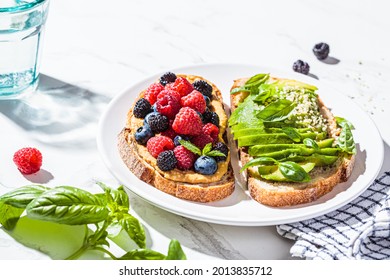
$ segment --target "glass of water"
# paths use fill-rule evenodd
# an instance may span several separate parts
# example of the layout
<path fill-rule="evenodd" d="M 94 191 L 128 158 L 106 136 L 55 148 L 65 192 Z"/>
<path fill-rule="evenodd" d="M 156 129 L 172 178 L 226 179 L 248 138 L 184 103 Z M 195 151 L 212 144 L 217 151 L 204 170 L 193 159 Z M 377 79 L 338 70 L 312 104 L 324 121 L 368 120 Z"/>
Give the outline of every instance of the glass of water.
<path fill-rule="evenodd" d="M 20 97 L 27 93 L 34 92 L 38 84 L 39 74 L 39 66 L 44 28 L 48 12 L 49 0 L 0 0 L 0 99 L 10 99 Z"/>

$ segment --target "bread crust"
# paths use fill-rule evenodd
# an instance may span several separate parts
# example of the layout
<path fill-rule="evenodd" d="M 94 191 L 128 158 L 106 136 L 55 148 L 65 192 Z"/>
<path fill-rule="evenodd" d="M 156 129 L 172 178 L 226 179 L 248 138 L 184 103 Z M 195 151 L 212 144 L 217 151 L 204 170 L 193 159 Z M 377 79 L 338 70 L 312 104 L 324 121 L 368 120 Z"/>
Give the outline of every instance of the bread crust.
<path fill-rule="evenodd" d="M 123 161 L 132 173 L 141 180 L 168 194 L 175 196 L 179 198 L 196 202 L 203 202 L 201 203 L 216 201 L 225 198 L 233 193 L 235 185 L 233 170 L 229 161 L 227 171 L 217 182 L 196 183 L 181 182 L 179 178 L 172 180 L 164 176 L 165 172 L 156 169 L 158 168 L 147 162 L 140 154 L 141 145 L 136 142 L 134 136 L 134 131 L 132 131 L 131 121 L 134 117 L 132 112 L 136 99 L 127 116 L 127 121 L 126 125 L 118 135 L 118 151 Z M 207 81 L 213 88 L 213 94 L 218 101 L 223 105 L 222 100 L 222 95 L 214 84 L 201 77 L 192 75 L 190 76 L 184 76 L 190 81 L 197 79 L 201 79 Z M 137 100 L 143 96 L 143 91 L 137 99 Z M 226 116 L 221 121 L 227 122 Z M 230 156 L 226 159 L 229 160 Z"/>
<path fill-rule="evenodd" d="M 351 154 L 350 158 L 344 158 L 338 161 L 336 165 L 322 174 L 318 174 L 318 177 L 308 183 L 297 183 L 275 182 L 252 176 L 248 171 L 245 175 L 247 179 L 248 190 L 253 199 L 262 204 L 274 207 L 292 206 L 312 202 L 331 191 L 339 183 L 347 181 L 351 174 L 354 166 L 355 156 Z M 320 98 L 319 103 L 321 113 L 328 121 L 328 132 L 333 138 L 340 133 L 333 115 L 329 109 L 324 104 Z M 245 93 L 238 93 L 231 96 L 231 111 L 233 112 L 237 107 L 245 98 Z M 247 152 L 247 148 L 243 147 L 238 149 L 239 153 L 239 158 L 242 165 L 248 162 L 251 158 Z M 234 81 L 232 89 L 239 87 L 245 84 L 248 78 L 241 78 Z"/>

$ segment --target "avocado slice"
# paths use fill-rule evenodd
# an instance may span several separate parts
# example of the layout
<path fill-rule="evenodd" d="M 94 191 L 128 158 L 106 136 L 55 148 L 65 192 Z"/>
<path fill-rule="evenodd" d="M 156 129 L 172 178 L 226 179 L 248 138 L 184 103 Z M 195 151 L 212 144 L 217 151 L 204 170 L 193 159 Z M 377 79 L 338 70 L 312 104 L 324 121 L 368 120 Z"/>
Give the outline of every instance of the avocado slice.
<path fill-rule="evenodd" d="M 260 134 L 256 134 L 247 136 L 243 136 L 238 138 L 238 146 L 241 147 L 246 146 L 250 146 L 262 144 L 275 144 L 279 143 L 282 144 L 293 143 L 295 142 L 284 133 L 258 133 Z M 301 135 L 303 139 L 306 138 L 310 138 L 316 140 L 316 139 L 320 140 L 325 138 L 326 137 L 326 133 L 325 133 L 306 132 L 308 133 L 302 133 Z"/>

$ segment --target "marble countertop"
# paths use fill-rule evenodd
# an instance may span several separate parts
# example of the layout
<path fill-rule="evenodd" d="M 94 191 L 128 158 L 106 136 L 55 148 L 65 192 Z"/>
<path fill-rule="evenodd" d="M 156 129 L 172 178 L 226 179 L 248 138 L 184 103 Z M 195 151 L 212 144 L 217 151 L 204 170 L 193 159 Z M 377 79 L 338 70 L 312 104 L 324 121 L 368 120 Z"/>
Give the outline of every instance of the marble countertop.
<path fill-rule="evenodd" d="M 390 72 L 390 42 L 387 35 L 390 25 L 386 1 L 310 1 L 306 0 L 294 1 L 280 0 L 272 1 L 238 0 L 190 1 L 168 0 L 163 1 L 119 0 L 105 1 L 97 0 L 51 0 L 44 41 L 39 92 L 29 99 L 0 101 L 0 125 L 1 129 L 0 148 L 0 193 L 32 182 L 50 185 L 72 185 L 94 191 L 96 180 L 114 186 L 119 184 L 103 163 L 96 147 L 96 135 L 98 123 L 110 100 L 139 81 L 157 73 L 184 66 L 209 63 L 233 63 L 252 64 L 290 71 L 294 60 L 301 59 L 309 63 L 311 77 L 332 85 L 361 107 L 375 121 L 384 140 L 385 159 L 381 172 L 390 171 L 390 130 L 386 124 L 390 116 L 390 99 L 386 85 Z M 130 194 L 132 212 L 145 225 L 152 248 L 164 252 L 171 238 L 179 239 L 189 259 L 291 259 L 289 250 L 293 243 L 277 234 L 275 226 L 240 227 L 207 223 L 186 218 L 167 212 L 149 204 L 140 198 Z M 41 150 L 45 159 L 41 171 L 35 175 L 23 176 L 14 166 L 11 155 L 23 146 L 34 146 Z M 46 258 L 41 253 L 24 247 L 0 230 L 0 259 L 35 259 Z M 312 47 L 319 42 L 327 42 L 331 47 L 330 58 L 325 62 L 317 61 L 312 52 Z"/>

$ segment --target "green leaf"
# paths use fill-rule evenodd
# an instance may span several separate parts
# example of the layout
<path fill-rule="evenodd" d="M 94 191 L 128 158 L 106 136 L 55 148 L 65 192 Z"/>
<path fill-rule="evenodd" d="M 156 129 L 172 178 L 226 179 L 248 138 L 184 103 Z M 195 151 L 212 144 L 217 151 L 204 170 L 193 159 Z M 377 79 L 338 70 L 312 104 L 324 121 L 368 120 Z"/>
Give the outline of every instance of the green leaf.
<path fill-rule="evenodd" d="M 96 223 L 105 220 L 108 216 L 109 211 L 104 200 L 84 190 L 68 186 L 61 186 L 47 191 L 42 194 L 31 202 L 26 208 L 28 217 L 42 220 L 71 225 L 76 225 Z"/>
<path fill-rule="evenodd" d="M 265 74 L 261 73 L 262 74 L 257 74 L 253 76 L 247 80 L 244 86 L 237 88 L 234 89 L 229 93 L 234 94 L 235 94 L 239 92 L 251 92 L 249 93 L 254 94 L 258 93 L 259 89 L 259 86 L 264 83 L 269 79 L 269 74 Z"/>
<path fill-rule="evenodd" d="M 263 165 L 273 165 L 278 162 L 274 159 L 270 157 L 257 157 L 259 158 L 255 158 L 250 161 L 243 166 L 240 171 L 241 172 L 245 170 L 250 167 L 254 166 Z"/>
<path fill-rule="evenodd" d="M 223 153 L 217 150 L 213 150 L 211 151 L 204 155 L 206 155 L 211 157 L 215 157 L 218 156 L 225 157 L 226 159 L 226 155 Z"/>
<path fill-rule="evenodd" d="M 202 155 L 202 151 L 196 146 L 190 142 L 185 140 L 181 140 L 183 139 L 179 140 L 179 143 L 187 149 L 195 154 L 199 155 L 200 156 Z"/>
<path fill-rule="evenodd" d="M 118 220 L 121 225 L 123 230 L 125 230 L 131 239 L 141 248 L 145 248 L 146 244 L 146 238 L 144 229 L 140 223 L 138 219 L 127 213 L 128 214 L 124 214 L 122 218 Z"/>
<path fill-rule="evenodd" d="M 296 104 L 286 99 L 280 99 L 270 104 L 262 110 L 257 113 L 257 117 L 258 117 L 264 121 L 269 122 L 276 122 L 281 121 L 286 119 L 291 111 L 295 108 Z"/>
<path fill-rule="evenodd" d="M 336 142 L 337 146 L 343 151 L 350 154 L 356 154 L 356 147 L 351 129 L 349 125 L 344 125 Z"/>
<path fill-rule="evenodd" d="M 5 229 L 10 230 L 14 229 L 21 215 L 24 211 L 24 209 L 15 207 L 11 205 L 6 204 L 3 200 L 0 200 L 0 223 Z"/>
<path fill-rule="evenodd" d="M 319 151 L 320 149 L 317 143 L 317 142 L 310 138 L 305 138 L 303 141 L 303 142 L 307 147 L 312 148 L 316 151 Z"/>
<path fill-rule="evenodd" d="M 209 143 L 205 145 L 202 151 L 202 155 L 206 155 L 208 153 L 212 150 L 212 143 Z"/>
<path fill-rule="evenodd" d="M 11 205 L 18 208 L 26 208 L 27 205 L 34 199 L 46 191 L 50 189 L 41 185 L 28 185 L 16 189 L 5 194 L 1 196 L 0 197 L 0 201 L 4 201 L 5 204 Z"/>
<path fill-rule="evenodd" d="M 311 179 L 308 173 L 298 164 L 294 162 L 286 161 L 287 162 L 283 162 L 279 163 L 279 169 L 283 176 L 288 179 L 295 182 L 307 182 Z"/>
<path fill-rule="evenodd" d="M 284 133 L 291 139 L 295 142 L 300 142 L 301 140 L 301 135 L 296 128 L 290 127 L 283 127 L 281 128 L 283 132 Z"/>
<path fill-rule="evenodd" d="M 353 124 L 344 118 L 340 117 L 335 117 L 337 125 L 340 127 L 342 127 L 342 128 L 347 125 L 348 126 L 349 126 L 351 130 L 355 128 L 354 127 Z"/>
<path fill-rule="evenodd" d="M 185 254 L 181 247 L 180 242 L 174 239 L 172 239 L 169 245 L 168 254 L 166 258 L 166 260 L 185 260 L 187 259 Z"/>
<path fill-rule="evenodd" d="M 122 211 L 128 211 L 130 206 L 128 195 L 124 189 L 124 186 L 121 185 L 117 190 L 112 190 L 111 193 L 112 196 L 114 201 L 118 205 L 122 207 Z"/>
<path fill-rule="evenodd" d="M 165 260 L 166 256 L 158 252 L 148 249 L 137 249 L 128 252 L 119 258 L 119 260 Z"/>
<path fill-rule="evenodd" d="M 237 108 L 233 111 L 229 119 L 229 126 L 233 126 L 237 124 L 240 124 L 240 126 L 245 126 L 250 127 L 254 126 L 257 127 L 262 126 L 262 122 L 256 115 L 256 111 L 257 111 L 262 108 L 252 100 L 257 96 L 253 95 L 248 95 L 243 102 L 239 104 Z"/>

